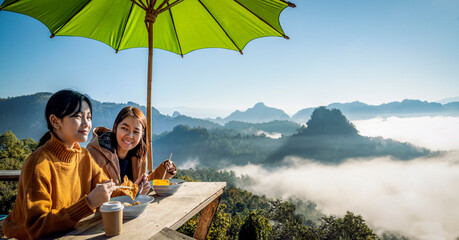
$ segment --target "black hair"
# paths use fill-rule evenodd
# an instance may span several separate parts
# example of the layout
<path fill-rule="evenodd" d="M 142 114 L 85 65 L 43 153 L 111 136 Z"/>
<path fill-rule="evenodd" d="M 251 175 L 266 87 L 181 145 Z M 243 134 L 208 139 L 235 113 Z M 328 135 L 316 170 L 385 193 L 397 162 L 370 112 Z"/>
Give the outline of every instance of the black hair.
<path fill-rule="evenodd" d="M 47 123 L 47 127 L 49 131 L 43 135 L 39 142 L 38 147 L 44 144 L 51 138 L 51 134 L 53 131 L 53 127 L 49 119 L 51 115 L 55 115 L 57 118 L 61 119 L 67 116 L 80 112 L 82 106 L 82 102 L 85 101 L 88 105 L 92 114 L 92 105 L 90 99 L 86 96 L 78 92 L 71 90 L 61 90 L 52 95 L 49 99 L 46 106 L 45 111 L 45 118 Z"/>

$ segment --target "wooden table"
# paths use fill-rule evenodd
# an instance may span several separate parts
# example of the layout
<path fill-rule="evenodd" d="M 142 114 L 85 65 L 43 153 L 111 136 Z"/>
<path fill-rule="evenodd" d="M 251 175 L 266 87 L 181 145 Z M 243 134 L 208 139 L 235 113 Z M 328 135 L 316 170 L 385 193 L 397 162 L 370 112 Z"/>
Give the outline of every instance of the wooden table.
<path fill-rule="evenodd" d="M 122 234 L 110 239 L 126 239 L 131 240 L 136 239 L 150 239 L 165 228 L 176 230 L 192 217 L 202 210 L 198 225 L 193 237 L 199 239 L 205 239 L 211 222 L 226 183 L 224 182 L 185 182 L 174 195 L 166 197 L 162 197 L 152 194 L 154 201 L 148 205 L 144 212 L 139 217 L 132 219 L 123 221 Z M 97 213 L 83 219 L 76 225 L 75 230 L 70 232 L 63 236 L 55 236 L 61 239 L 107 239 L 103 229 L 103 225 L 100 213 Z"/>

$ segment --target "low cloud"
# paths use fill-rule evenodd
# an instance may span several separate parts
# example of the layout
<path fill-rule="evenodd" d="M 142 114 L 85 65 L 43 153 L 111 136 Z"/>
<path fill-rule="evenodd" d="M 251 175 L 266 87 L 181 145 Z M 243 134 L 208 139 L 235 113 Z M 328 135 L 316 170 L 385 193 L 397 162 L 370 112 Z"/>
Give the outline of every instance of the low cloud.
<path fill-rule="evenodd" d="M 200 162 L 198 158 L 187 158 L 183 163 L 179 164 L 177 164 L 178 169 L 193 169 L 199 166 Z"/>
<path fill-rule="evenodd" d="M 416 239 L 426 240 L 441 239 L 454 239 L 459 236 L 459 151 L 452 151 L 440 158 L 418 159 L 407 161 L 400 161 L 387 158 L 363 159 L 351 159 L 339 165 L 324 165 L 305 159 L 287 157 L 285 167 L 281 167 L 275 170 L 268 170 L 256 165 L 248 165 L 240 167 L 231 167 L 226 170 L 234 170 L 238 175 L 246 174 L 254 179 L 254 185 L 242 187 L 254 193 L 286 200 L 290 197 L 315 201 L 322 213 L 343 216 L 347 210 L 361 215 L 374 230 L 381 231 L 389 231 L 398 232 Z"/>
<path fill-rule="evenodd" d="M 459 117 L 445 117 L 438 116 L 434 117 L 427 117 L 405 118 L 392 117 L 388 118 L 378 118 L 366 120 L 352 121 L 362 136 L 381 136 L 385 138 L 391 138 L 403 142 L 409 142 L 415 145 L 428 148 L 432 150 L 452 150 L 459 149 L 459 140 L 457 136 L 459 136 Z"/>
<path fill-rule="evenodd" d="M 264 134 L 266 137 L 274 139 L 278 139 L 282 137 L 282 134 L 277 132 L 273 132 L 271 133 L 260 130 L 258 131 L 257 131 L 256 135 L 258 136 Z"/>

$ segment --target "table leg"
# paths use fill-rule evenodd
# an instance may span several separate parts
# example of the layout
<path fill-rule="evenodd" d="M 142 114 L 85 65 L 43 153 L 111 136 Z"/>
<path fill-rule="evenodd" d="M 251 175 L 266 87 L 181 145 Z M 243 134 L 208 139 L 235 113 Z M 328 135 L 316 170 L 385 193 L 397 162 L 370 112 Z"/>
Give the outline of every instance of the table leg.
<path fill-rule="evenodd" d="M 221 195 L 218 198 L 213 201 L 203 209 L 200 217 L 199 220 L 197 227 L 193 236 L 193 238 L 200 240 L 205 240 L 212 221 L 214 215 L 216 211 L 218 205 L 220 201 Z"/>

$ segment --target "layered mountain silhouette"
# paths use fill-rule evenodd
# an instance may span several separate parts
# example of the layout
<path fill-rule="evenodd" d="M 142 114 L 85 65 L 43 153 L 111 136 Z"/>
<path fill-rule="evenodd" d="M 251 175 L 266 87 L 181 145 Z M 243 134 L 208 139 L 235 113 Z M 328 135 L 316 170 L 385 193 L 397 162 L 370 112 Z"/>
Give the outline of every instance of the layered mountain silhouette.
<path fill-rule="evenodd" d="M 406 99 L 401 102 L 391 102 L 386 104 L 376 105 L 369 105 L 357 101 L 349 103 L 333 103 L 326 106 L 331 109 L 334 108 L 338 109 L 351 120 L 368 119 L 378 117 L 389 117 L 393 116 L 400 117 L 412 117 L 421 116 L 438 115 L 459 116 L 459 102 L 452 102 L 445 104 L 416 100 L 410 100 Z M 296 122 L 306 122 L 310 117 L 315 108 L 306 108 L 299 111 L 290 118 Z"/>
<path fill-rule="evenodd" d="M 44 115 L 44 110 L 47 102 L 52 93 L 45 92 L 35 93 L 37 94 L 15 97 L 11 97 L 4 99 L 0 99 L 0 134 L 10 130 L 20 139 L 27 138 L 31 138 L 37 141 L 47 130 Z M 174 112 L 172 117 L 162 114 L 156 109 L 152 107 L 152 132 L 157 135 L 167 131 L 171 131 L 175 126 L 182 125 L 187 125 L 191 127 L 203 127 L 209 129 L 234 129 L 242 133 L 255 134 L 275 132 L 285 135 L 290 135 L 296 132 L 300 125 L 289 121 L 276 121 L 260 124 L 232 121 L 222 126 L 214 122 L 207 120 L 189 117 L 178 112 Z M 112 128 L 113 122 L 120 110 L 127 106 L 134 106 L 146 113 L 146 107 L 133 102 L 123 103 L 112 103 L 102 102 L 91 99 L 93 106 L 93 127 L 103 126 L 108 128 Z"/>
<path fill-rule="evenodd" d="M 232 113 L 227 117 L 223 119 L 223 122 L 236 121 L 252 123 L 259 123 L 268 122 L 276 120 L 290 120 L 290 116 L 288 115 L 282 110 L 270 107 L 267 107 L 264 103 L 260 102 L 255 104 L 253 108 L 250 108 L 245 111 L 240 111 L 238 110 Z"/>
<path fill-rule="evenodd" d="M 341 110 L 320 107 L 312 111 L 306 126 L 301 127 L 298 123 L 286 120 L 277 120 L 260 123 L 251 123 L 239 121 L 229 121 L 223 126 L 210 121 L 188 117 L 177 112 L 172 117 L 163 115 L 154 108 L 152 112 L 153 117 L 154 149 L 155 161 L 161 161 L 173 151 L 177 163 L 198 159 L 201 166 L 216 167 L 234 164 L 243 165 L 249 162 L 263 164 L 282 164 L 286 156 L 295 156 L 331 164 L 339 163 L 349 158 L 362 158 L 380 156 L 387 156 L 397 159 L 406 160 L 432 154 L 429 150 L 389 139 L 361 136 L 353 125 L 343 114 Z M 46 124 L 43 111 L 51 93 L 38 93 L 32 95 L 0 99 L 0 134 L 10 130 L 20 139 L 31 137 L 37 141 L 46 131 Z M 146 112 L 146 108 L 130 101 L 126 104 L 108 103 L 103 103 L 92 99 L 93 107 L 93 127 L 100 126 L 111 128 L 114 120 L 119 111 L 126 106 L 135 106 Z M 251 112 L 267 109 L 273 110 L 263 104 L 257 104 Z M 266 137 L 271 133 L 279 133 L 283 136 L 279 138 Z M 271 111 L 281 117 L 286 117 L 280 111 Z M 454 104 L 439 105 L 443 107 L 448 106 L 454 108 Z M 365 107 L 365 104 L 357 103 L 358 108 Z M 437 108 L 439 104 L 431 104 L 433 110 Z M 407 108 L 405 112 L 411 111 Z"/>
<path fill-rule="evenodd" d="M 294 156 L 309 159 L 317 160 L 323 163 L 337 164 L 349 158 L 353 158 L 378 157 L 387 156 L 403 160 L 407 160 L 431 154 L 429 150 L 417 147 L 408 143 L 403 143 L 389 139 L 384 139 L 380 137 L 365 137 L 360 135 L 354 125 L 347 120 L 340 110 L 336 109 L 328 109 L 325 107 L 320 107 L 315 109 L 307 123 L 307 127 L 303 127 L 295 134 L 289 137 L 282 146 L 267 157 L 265 163 L 272 164 L 280 163 L 286 156 Z"/>
<path fill-rule="evenodd" d="M 401 102 L 394 102 L 378 105 L 370 105 L 357 101 L 349 103 L 333 103 L 325 106 L 330 109 L 338 109 L 351 120 L 358 120 L 379 117 L 383 118 L 392 116 L 399 117 L 434 116 L 434 115 L 453 116 L 459 116 L 459 102 L 450 102 L 445 104 L 416 100 L 410 100 L 406 99 Z M 207 119 L 220 124 L 224 124 L 230 121 L 256 123 L 260 123 L 274 121 L 292 121 L 301 124 L 307 123 L 313 112 L 317 107 L 305 108 L 299 111 L 292 116 L 287 115 L 283 110 L 269 107 L 261 102 L 244 111 L 235 111 L 225 118 Z"/>
<path fill-rule="evenodd" d="M 4 99 L 0 99 L 0 120 L 1 118 L 0 130 L 1 134 L 11 129 L 16 136 L 20 139 L 29 137 L 37 141 L 47 130 L 44 114 L 44 110 L 47 102 L 52 93 L 42 93 Z M 160 114 L 158 110 L 152 107 L 152 130 L 153 134 L 159 134 L 163 132 L 172 130 L 175 126 L 183 124 L 193 127 L 199 126 L 211 129 L 211 128 L 222 127 L 217 124 L 209 121 L 193 118 L 181 115 L 177 115 L 171 117 Z M 130 106 L 136 107 L 146 113 L 146 108 L 135 103 L 129 102 L 125 104 L 111 103 L 104 103 L 91 99 L 93 107 L 93 127 L 103 126 L 108 128 L 112 128 L 113 123 L 118 113 L 123 107 Z"/>
<path fill-rule="evenodd" d="M 166 131 L 171 131 L 176 125 L 187 125 L 191 127 L 203 127 L 209 129 L 232 129 L 244 134 L 279 134 L 287 136 L 296 133 L 298 128 L 309 120 L 315 108 L 306 108 L 299 111 L 290 118 L 283 110 L 270 107 L 260 102 L 245 111 L 236 111 L 223 119 L 204 119 L 194 118 L 174 112 L 172 116 L 163 115 L 156 109 L 152 107 L 153 128 L 153 134 L 160 134 Z M 31 137 L 37 141 L 46 130 L 46 125 L 43 112 L 47 101 L 53 93 L 37 93 L 30 95 L 0 99 L 0 133 L 11 130 L 20 138 Z M 404 100 L 400 102 L 394 102 L 373 106 L 361 102 L 343 103 L 334 103 L 326 106 L 331 109 L 337 108 L 350 120 L 364 119 L 395 116 L 402 117 L 436 115 L 444 115 L 459 116 L 459 102 L 452 102 L 445 104 L 415 100 Z M 136 103 L 130 102 L 123 104 L 102 102 L 92 99 L 94 108 L 93 117 L 93 126 L 103 126 L 111 128 L 117 114 L 124 106 L 134 106 L 146 113 L 146 108 Z"/>

